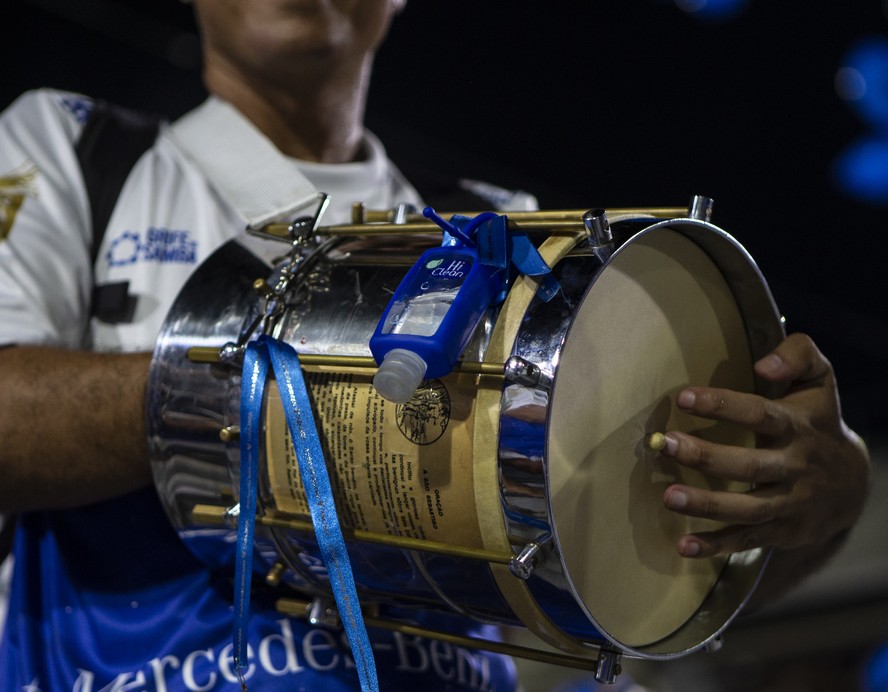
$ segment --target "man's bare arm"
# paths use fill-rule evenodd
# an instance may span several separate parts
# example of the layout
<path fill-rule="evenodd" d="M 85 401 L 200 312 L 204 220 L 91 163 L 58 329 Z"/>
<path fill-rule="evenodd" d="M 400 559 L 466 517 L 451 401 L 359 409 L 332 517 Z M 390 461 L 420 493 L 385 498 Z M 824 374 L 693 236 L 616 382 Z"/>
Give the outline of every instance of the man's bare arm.
<path fill-rule="evenodd" d="M 151 480 L 146 438 L 144 400 L 151 354 L 101 354 L 50 347 L 12 346 L 0 350 L 0 511 L 10 511 L 78 506 L 117 496 L 149 484 Z"/>

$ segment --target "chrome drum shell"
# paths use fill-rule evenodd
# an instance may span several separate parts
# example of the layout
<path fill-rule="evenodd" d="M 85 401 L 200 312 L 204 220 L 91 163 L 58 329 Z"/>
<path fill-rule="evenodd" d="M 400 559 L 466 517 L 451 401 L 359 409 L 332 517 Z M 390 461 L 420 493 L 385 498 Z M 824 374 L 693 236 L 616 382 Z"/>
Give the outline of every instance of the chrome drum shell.
<path fill-rule="evenodd" d="M 189 358 L 189 349 L 242 342 L 259 315 L 260 302 L 252 286 L 257 277 L 272 280 L 281 267 L 270 267 L 241 243 L 233 241 L 220 248 L 189 280 L 170 312 L 158 338 L 149 379 L 147 404 L 149 439 L 155 483 L 169 517 L 188 546 L 211 567 L 234 567 L 233 528 L 197 522 L 191 512 L 197 504 L 225 508 L 236 506 L 240 455 L 237 440 L 222 440 L 219 432 L 239 424 L 240 371 L 230 364 L 197 362 Z M 552 389 L 506 381 L 502 389 L 498 469 L 503 514 L 481 520 L 502 523 L 516 554 L 532 542 L 544 544 L 546 556 L 525 583 L 539 610 L 580 646 L 609 646 L 646 658 L 671 658 L 702 648 L 728 625 L 754 589 L 767 557 L 761 550 L 731 556 L 699 610 L 680 628 L 665 638 L 638 646 L 621 640 L 598 622 L 579 593 L 561 549 L 551 494 L 548 457 L 551 414 L 548 401 L 561 375 L 557 366 L 575 318 L 610 260 L 579 249 L 554 266 L 563 292 L 549 303 L 532 300 L 515 336 L 512 353 L 538 366 L 553 382 Z M 325 259 L 307 275 L 272 333 L 302 354 L 370 356 L 367 344 L 390 295 L 409 266 L 376 266 L 373 259 L 354 255 L 346 260 Z M 519 619 L 484 562 L 361 544 L 349 545 L 357 586 L 369 599 L 397 611 L 412 607 L 455 613 L 469 620 L 535 626 Z M 692 219 L 658 221 L 639 219 L 614 223 L 615 257 L 646 237 L 668 230 L 692 241 L 713 261 L 730 287 L 744 323 L 749 350 L 754 360 L 768 352 L 783 336 L 781 321 L 765 282 L 752 259 L 734 239 L 710 223 Z M 301 592 L 323 596 L 330 592 L 316 546 L 311 538 L 285 529 L 257 528 L 258 571 L 266 571 L 279 560 L 288 568 L 285 582 Z M 516 465 L 516 441 L 502 444 L 503 431 L 515 430 L 518 420 L 513 404 L 524 394 L 544 400 L 545 420 L 517 442 L 526 458 L 540 463 Z M 464 355 L 465 360 L 483 360 L 497 314 L 493 310 Z M 266 475 L 261 480 L 259 504 L 266 511 L 278 505 Z M 764 383 L 756 382 L 758 390 L 768 395 Z M 606 555 L 592 555 L 591 560 L 608 560 Z"/>

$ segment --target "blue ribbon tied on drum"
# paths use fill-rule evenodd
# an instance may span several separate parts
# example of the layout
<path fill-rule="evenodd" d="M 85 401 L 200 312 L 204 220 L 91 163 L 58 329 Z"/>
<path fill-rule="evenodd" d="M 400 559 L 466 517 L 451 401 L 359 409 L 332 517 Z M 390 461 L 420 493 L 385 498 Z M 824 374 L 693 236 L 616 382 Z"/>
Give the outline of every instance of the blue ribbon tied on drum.
<path fill-rule="evenodd" d="M 507 270 L 510 266 L 522 274 L 536 278 L 539 283 L 537 294 L 545 303 L 550 300 L 560 291 L 560 285 L 552 274 L 551 270 L 525 232 L 510 226 L 508 216 L 490 212 L 484 212 L 473 217 L 454 214 L 449 221 L 439 216 L 432 207 L 426 207 L 422 214 L 443 229 L 444 235 L 442 245 L 462 244 L 477 248 L 480 262 L 493 268 Z M 498 304 L 506 298 L 509 282 L 504 281 L 499 295 L 494 299 L 493 304 Z M 504 271 L 502 276 L 508 276 L 508 272 Z"/>
<path fill-rule="evenodd" d="M 247 649 L 247 627 L 249 615 L 254 531 L 257 505 L 259 441 L 263 398 L 269 369 L 273 370 L 280 392 L 286 420 L 298 461 L 298 465 L 322 559 L 327 569 L 334 598 L 354 658 L 362 691 L 375 692 L 379 689 L 374 657 L 361 610 L 350 562 L 338 517 L 331 485 L 309 395 L 296 351 L 288 344 L 263 335 L 247 345 L 242 371 L 240 451 L 241 455 L 239 512 L 238 517 L 233 640 L 235 670 L 242 689 L 246 691 Z"/>

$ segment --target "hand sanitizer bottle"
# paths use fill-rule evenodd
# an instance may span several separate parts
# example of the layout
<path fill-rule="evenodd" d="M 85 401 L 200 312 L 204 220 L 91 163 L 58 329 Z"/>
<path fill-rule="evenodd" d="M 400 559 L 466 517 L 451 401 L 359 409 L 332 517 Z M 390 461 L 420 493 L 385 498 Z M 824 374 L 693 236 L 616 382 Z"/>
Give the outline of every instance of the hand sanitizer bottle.
<path fill-rule="evenodd" d="M 406 275 L 390 301 L 370 342 L 370 349 L 380 368 L 372 382 L 381 396 L 396 403 L 408 401 L 424 378 L 442 377 L 451 371 L 485 312 L 501 291 L 506 271 L 480 263 L 476 248 L 459 245 L 443 246 L 426 251 Z"/>

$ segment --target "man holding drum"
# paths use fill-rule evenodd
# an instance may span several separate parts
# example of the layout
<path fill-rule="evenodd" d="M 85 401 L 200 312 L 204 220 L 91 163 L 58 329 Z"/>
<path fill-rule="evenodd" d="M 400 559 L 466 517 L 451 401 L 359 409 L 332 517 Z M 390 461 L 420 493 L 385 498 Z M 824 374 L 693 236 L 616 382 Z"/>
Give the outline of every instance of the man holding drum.
<path fill-rule="evenodd" d="M 6 112 L 0 124 L 0 390 L 0 510 L 19 513 L 10 617 L 0 654 L 0 685 L 5 689 L 218 689 L 235 684 L 231 650 L 231 574 L 207 568 L 182 547 L 156 500 L 146 446 L 144 394 L 155 336 L 180 285 L 215 248 L 241 234 L 249 218 L 183 149 L 180 130 L 165 128 L 130 173 L 92 263 L 90 211 L 74 149 L 95 104 L 77 95 L 44 91 L 24 96 Z M 213 98 L 208 108 L 188 116 L 192 127 L 208 131 L 242 180 L 265 184 L 263 165 L 233 144 L 263 135 L 276 151 L 273 166 L 291 167 L 333 196 L 325 222 L 344 222 L 354 199 L 382 208 L 421 201 L 361 123 L 374 52 L 404 0 L 194 0 L 205 54 L 205 81 Z M 842 421 L 832 367 L 807 337 L 793 334 L 754 367 L 760 377 L 787 387 L 781 399 L 691 385 L 677 396 L 676 405 L 691 414 L 744 426 L 759 437 L 758 449 L 723 447 L 677 431 L 666 431 L 662 453 L 684 465 L 721 478 L 756 484 L 748 493 L 726 493 L 673 484 L 662 500 L 672 512 L 724 521 L 725 529 L 681 537 L 675 549 L 689 560 L 764 546 L 776 549 L 759 593 L 763 598 L 786 587 L 827 559 L 859 516 L 868 490 L 869 460 L 862 442 Z M 297 684 L 307 688 L 344 689 L 356 685 L 354 665 L 339 633 L 282 618 L 259 596 L 249 630 L 251 689 Z M 374 635 L 373 642 L 383 688 L 506 689 L 515 682 L 508 660 L 394 635 Z M 103 296 L 123 285 L 123 311 L 101 314 Z"/>

